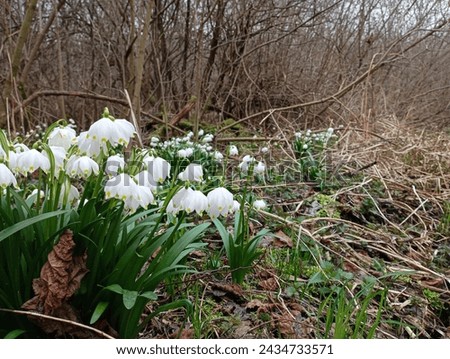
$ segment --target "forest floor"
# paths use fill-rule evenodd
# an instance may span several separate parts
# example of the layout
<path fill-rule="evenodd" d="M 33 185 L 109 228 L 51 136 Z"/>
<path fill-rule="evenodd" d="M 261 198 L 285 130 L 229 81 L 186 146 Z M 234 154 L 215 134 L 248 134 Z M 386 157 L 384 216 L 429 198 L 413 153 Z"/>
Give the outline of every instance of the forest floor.
<path fill-rule="evenodd" d="M 221 255 L 212 256 L 195 251 L 188 260 L 199 271 L 184 277 L 172 290 L 170 296 L 188 297 L 195 306 L 189 320 L 183 310 L 165 312 L 152 319 L 139 337 L 146 338 L 432 338 L 450 338 L 450 136 L 448 132 L 415 129 L 390 118 L 379 122 L 370 129 L 343 127 L 337 130 L 337 141 L 327 152 L 327 179 L 321 183 L 297 181 L 294 175 L 289 180 L 289 162 L 292 157 L 282 141 L 277 145 L 269 143 L 270 153 L 266 159 L 268 166 L 284 162 L 282 182 L 270 168 L 264 182 L 253 188 L 269 205 L 252 220 L 250 231 L 254 233 L 264 226 L 274 234 L 261 242 L 262 255 L 242 286 L 232 284 L 228 271 L 223 270 L 227 260 Z M 222 254 L 220 237 L 212 235 L 207 239 L 209 252 Z M 259 151 L 258 144 L 246 143 L 248 151 Z M 158 294 L 164 297 L 167 287 Z"/>

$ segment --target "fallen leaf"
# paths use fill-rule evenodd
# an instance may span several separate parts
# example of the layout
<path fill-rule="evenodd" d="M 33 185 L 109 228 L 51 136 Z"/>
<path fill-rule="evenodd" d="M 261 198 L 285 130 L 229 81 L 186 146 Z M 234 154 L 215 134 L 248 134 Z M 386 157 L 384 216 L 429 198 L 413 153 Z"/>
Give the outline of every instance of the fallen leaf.
<path fill-rule="evenodd" d="M 273 245 L 274 247 L 283 248 L 287 248 L 285 247 L 292 248 L 293 246 L 293 242 L 291 238 L 281 230 L 280 230 L 275 233 L 275 237 L 273 239 Z"/>
<path fill-rule="evenodd" d="M 241 299 L 244 295 L 242 288 L 239 285 L 235 284 L 227 284 L 216 282 L 212 283 L 211 282 L 211 286 L 219 291 L 223 292 L 239 299 Z"/>
<path fill-rule="evenodd" d="M 75 293 L 79 289 L 81 280 L 88 271 L 86 267 L 86 253 L 80 256 L 73 256 L 73 252 L 75 245 L 71 231 L 66 230 L 61 236 L 59 241 L 48 255 L 48 260 L 43 266 L 40 273 L 40 277 L 33 280 L 33 288 L 35 296 L 22 305 L 23 309 L 57 317 L 71 321 L 78 322 L 78 317 L 75 311 L 67 302 Z M 80 328 L 56 321 L 40 319 L 37 322 L 46 333 L 52 333 L 58 336 L 61 336 L 69 334 L 74 335 L 80 331 Z"/>
<path fill-rule="evenodd" d="M 278 289 L 279 287 L 277 282 L 275 278 L 273 277 L 261 281 L 260 280 L 259 285 L 262 289 L 270 291 L 274 291 Z"/>

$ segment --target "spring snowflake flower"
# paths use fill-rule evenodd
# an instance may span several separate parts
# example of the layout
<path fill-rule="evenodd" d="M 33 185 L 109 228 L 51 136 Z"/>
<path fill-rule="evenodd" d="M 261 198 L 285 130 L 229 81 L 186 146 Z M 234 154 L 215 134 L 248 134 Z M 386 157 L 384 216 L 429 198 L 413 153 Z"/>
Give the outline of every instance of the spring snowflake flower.
<path fill-rule="evenodd" d="M 31 194 L 27 196 L 26 201 L 30 201 L 33 203 L 37 202 L 38 196 L 40 200 L 43 200 L 45 197 L 45 192 L 41 190 L 35 189 L 31 192 Z"/>
<path fill-rule="evenodd" d="M 58 127 L 53 129 L 48 136 L 48 142 L 49 146 L 56 146 L 64 148 L 66 151 L 74 142 L 76 137 L 76 133 L 73 128 L 66 126 L 68 127 Z"/>
<path fill-rule="evenodd" d="M 106 162 L 106 166 L 105 171 L 108 175 L 113 176 L 117 175 L 119 171 L 119 170 L 123 170 L 125 166 L 125 162 L 123 157 L 118 155 L 113 155 L 108 158 Z"/>
<path fill-rule="evenodd" d="M 188 192 L 184 199 L 183 204 L 184 210 L 188 213 L 195 212 L 200 215 L 205 211 L 207 210 L 208 206 L 208 200 L 207 198 L 201 191 L 195 190 L 196 191 Z"/>
<path fill-rule="evenodd" d="M 93 160 L 87 156 L 83 156 L 79 157 L 73 155 L 68 161 L 66 167 L 67 172 L 70 176 L 77 177 L 86 178 L 93 174 L 98 175 L 99 171 L 99 167 L 97 163 Z"/>
<path fill-rule="evenodd" d="M 242 161 L 238 166 L 241 171 L 246 174 L 247 173 L 249 168 L 254 161 L 255 163 L 255 158 L 251 156 L 247 155 L 243 157 Z"/>
<path fill-rule="evenodd" d="M 72 185 L 68 186 L 64 183 L 61 188 L 61 190 L 59 200 L 59 205 L 66 205 L 67 203 L 72 204 L 76 201 L 78 201 L 80 197 L 80 193 L 76 187 Z"/>
<path fill-rule="evenodd" d="M 206 136 L 205 134 L 202 140 L 203 143 L 209 143 L 213 141 L 214 135 L 210 134 L 206 134 Z"/>
<path fill-rule="evenodd" d="M 0 164 L 0 186 L 4 189 L 9 186 L 12 185 L 17 188 L 17 182 L 15 177 L 11 171 L 5 164 L 1 163 Z"/>
<path fill-rule="evenodd" d="M 254 173 L 257 174 L 263 174 L 265 171 L 266 167 L 264 163 L 260 161 L 254 168 Z"/>
<path fill-rule="evenodd" d="M 222 153 L 218 151 L 214 151 L 213 153 L 214 159 L 218 162 L 222 162 L 223 158 L 224 157 Z"/>
<path fill-rule="evenodd" d="M 204 135 L 204 130 L 202 129 L 201 128 L 198 132 L 198 136 L 200 137 Z"/>
<path fill-rule="evenodd" d="M 269 151 L 268 147 L 263 147 L 260 149 L 261 153 L 265 154 L 266 153 Z"/>
<path fill-rule="evenodd" d="M 232 211 L 235 212 L 239 211 L 241 206 L 241 204 L 236 200 L 233 201 L 233 206 Z"/>
<path fill-rule="evenodd" d="M 215 189 L 208 193 L 207 197 L 208 201 L 208 213 L 212 219 L 216 218 L 220 215 L 225 216 L 233 210 L 234 203 L 233 194 L 223 187 L 220 187 Z"/>
<path fill-rule="evenodd" d="M 144 186 L 149 188 L 152 192 L 156 192 L 158 183 L 154 180 L 152 176 L 148 170 L 144 170 L 134 176 L 134 179 L 139 186 Z"/>
<path fill-rule="evenodd" d="M 159 183 L 163 183 L 166 178 L 170 176 L 170 172 L 171 166 L 167 161 L 162 158 L 158 157 L 157 157 L 147 163 L 148 165 L 148 170 L 155 181 Z"/>
<path fill-rule="evenodd" d="M 301 147 L 305 150 L 309 149 L 308 148 L 308 145 L 306 144 L 305 144 Z"/>
<path fill-rule="evenodd" d="M 66 159 L 66 150 L 64 147 L 56 146 L 49 146 L 50 149 L 53 155 L 53 156 L 55 163 L 55 176 L 59 175 L 60 171 L 62 171 L 64 167 L 64 163 Z M 42 154 L 47 158 L 49 158 L 49 154 L 45 151 L 42 151 Z"/>
<path fill-rule="evenodd" d="M 49 159 L 35 149 L 31 149 L 31 150 L 20 153 L 17 158 L 16 163 L 16 167 L 18 172 L 24 175 L 31 173 L 41 168 L 46 173 L 50 168 L 50 163 Z"/>
<path fill-rule="evenodd" d="M 255 200 L 253 204 L 253 207 L 258 210 L 261 210 L 266 208 L 267 206 L 265 201 L 263 200 Z"/>
<path fill-rule="evenodd" d="M 202 182 L 203 180 L 203 169 L 201 165 L 199 164 L 192 163 L 187 166 L 185 170 L 178 175 L 178 179 L 183 180 L 181 181 Z"/>
<path fill-rule="evenodd" d="M 230 145 L 228 150 L 229 154 L 229 156 L 238 156 L 239 154 L 238 148 L 234 145 Z"/>
<path fill-rule="evenodd" d="M 131 138 L 135 134 L 135 129 L 132 123 L 124 119 L 117 119 L 113 120 L 107 117 L 104 117 L 93 123 L 90 127 L 88 131 L 88 138 L 91 138 L 93 141 L 108 142 L 113 146 L 120 144 L 121 145 L 127 146 Z"/>
<path fill-rule="evenodd" d="M 171 214 L 175 215 L 180 211 L 185 209 L 186 207 L 185 206 L 186 200 L 190 195 L 193 191 L 191 188 L 181 188 L 171 199 L 168 204 L 166 211 Z"/>

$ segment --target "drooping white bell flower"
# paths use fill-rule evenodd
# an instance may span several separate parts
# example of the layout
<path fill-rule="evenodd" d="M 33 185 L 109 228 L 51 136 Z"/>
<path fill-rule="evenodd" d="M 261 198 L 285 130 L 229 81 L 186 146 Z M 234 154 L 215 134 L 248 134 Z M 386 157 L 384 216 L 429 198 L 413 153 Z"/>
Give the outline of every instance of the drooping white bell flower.
<path fill-rule="evenodd" d="M 152 193 L 148 187 L 147 187 L 137 185 L 132 187 L 133 193 L 123 200 L 125 209 L 133 213 L 140 207 L 147 209 L 148 205 L 154 201 L 154 197 Z"/>
<path fill-rule="evenodd" d="M 75 142 L 76 142 L 78 147 L 82 153 L 90 157 L 95 157 L 99 156 L 102 151 L 106 155 L 108 151 L 107 144 L 108 143 L 94 140 L 89 136 L 87 131 L 85 131 L 80 133 Z"/>
<path fill-rule="evenodd" d="M 114 155 L 107 158 L 106 164 L 105 171 L 108 175 L 113 176 L 117 175 L 119 171 L 119 170 L 123 170 L 125 166 L 125 162 L 123 157 L 118 155 Z"/>
<path fill-rule="evenodd" d="M 192 163 L 187 166 L 185 170 L 178 175 L 178 178 L 183 181 L 200 182 L 204 181 L 203 180 L 203 169 L 201 165 L 199 164 Z"/>
<path fill-rule="evenodd" d="M 183 187 L 173 196 L 169 202 L 166 210 L 167 212 L 175 215 L 180 211 L 185 209 L 185 201 L 193 191 L 191 188 L 185 188 Z"/>
<path fill-rule="evenodd" d="M 267 147 L 262 147 L 260 150 L 260 152 L 264 154 L 268 152 L 269 150 L 269 148 Z"/>
<path fill-rule="evenodd" d="M 247 155 L 243 157 L 242 161 L 238 166 L 241 171 L 245 174 L 247 173 L 251 165 L 255 162 L 255 158 L 251 156 Z"/>
<path fill-rule="evenodd" d="M 260 161 L 254 168 L 254 173 L 259 174 L 263 174 L 265 171 L 266 167 L 264 163 Z"/>
<path fill-rule="evenodd" d="M 79 200 L 80 196 L 80 194 L 78 190 L 74 185 L 67 186 L 65 182 L 61 187 L 61 190 L 59 200 L 59 205 L 73 204 L 74 202 Z"/>
<path fill-rule="evenodd" d="M 241 206 L 241 204 L 236 200 L 233 201 L 233 206 L 232 211 L 235 212 L 239 211 Z"/>
<path fill-rule="evenodd" d="M 134 179 L 138 185 L 148 187 L 152 192 L 156 192 L 158 183 L 154 180 L 152 176 L 148 170 L 144 170 L 134 176 Z"/>
<path fill-rule="evenodd" d="M 213 141 L 214 135 L 210 134 L 206 134 L 202 139 L 202 142 L 205 143 L 209 143 Z"/>
<path fill-rule="evenodd" d="M 238 156 L 239 154 L 238 148 L 234 145 L 230 145 L 229 148 L 228 153 L 229 151 L 229 156 Z"/>
<path fill-rule="evenodd" d="M 12 185 L 17 188 L 17 182 L 15 177 L 11 171 L 5 164 L 1 163 L 0 164 L 0 187 L 5 188 L 11 185 Z"/>
<path fill-rule="evenodd" d="M 87 138 L 96 141 L 104 143 L 109 142 L 112 146 L 116 146 L 119 144 L 127 146 L 135 131 L 134 126 L 128 121 L 123 119 L 119 119 L 113 120 L 107 117 L 103 117 L 95 122 L 91 125 L 88 131 Z"/>
<path fill-rule="evenodd" d="M 266 202 L 263 200 L 255 200 L 253 204 L 253 207 L 258 210 L 261 210 L 266 208 L 267 206 Z"/>
<path fill-rule="evenodd" d="M 64 148 L 66 150 L 73 144 L 76 137 L 76 132 L 73 128 L 66 126 L 68 127 L 57 127 L 52 130 L 48 136 L 48 146 L 56 146 Z"/>
<path fill-rule="evenodd" d="M 215 189 L 208 193 L 207 197 L 208 201 L 208 213 L 210 217 L 214 219 L 221 215 L 225 216 L 233 210 L 234 203 L 233 202 L 233 195 L 226 188 L 220 187 Z"/>
<path fill-rule="evenodd" d="M 214 151 L 213 153 L 214 159 L 218 162 L 222 162 L 224 156 L 223 155 L 220 151 Z"/>
<path fill-rule="evenodd" d="M 170 172 L 171 166 L 167 161 L 162 158 L 158 157 L 157 157 L 152 160 L 148 162 L 148 170 L 155 181 L 159 183 L 163 183 L 166 178 L 170 176 Z"/>
<path fill-rule="evenodd" d="M 41 168 L 46 173 L 50 168 L 50 163 L 49 159 L 35 149 L 31 149 L 31 150 L 20 153 L 17 158 L 16 164 L 16 168 L 18 172 L 24 175 L 31 173 Z"/>
<path fill-rule="evenodd" d="M 200 215 L 201 214 L 208 209 L 208 201 L 207 197 L 200 191 L 196 190 L 191 192 L 186 195 L 183 202 L 184 206 L 184 210 L 188 213 L 190 213 L 194 211 L 198 214 Z"/>
<path fill-rule="evenodd" d="M 55 163 L 55 176 L 58 176 L 59 172 L 64 169 L 64 163 L 66 159 L 66 151 L 63 147 L 57 146 L 49 146 L 50 149 L 53 155 Z M 42 151 L 42 153 L 45 157 L 49 158 L 49 156 L 47 152 L 46 151 Z"/>
<path fill-rule="evenodd" d="M 93 174 L 98 175 L 99 171 L 99 167 L 97 163 L 88 156 L 83 156 L 79 157 L 77 156 L 73 156 L 67 161 L 66 168 L 67 172 L 70 176 L 77 177 L 86 178 Z"/>

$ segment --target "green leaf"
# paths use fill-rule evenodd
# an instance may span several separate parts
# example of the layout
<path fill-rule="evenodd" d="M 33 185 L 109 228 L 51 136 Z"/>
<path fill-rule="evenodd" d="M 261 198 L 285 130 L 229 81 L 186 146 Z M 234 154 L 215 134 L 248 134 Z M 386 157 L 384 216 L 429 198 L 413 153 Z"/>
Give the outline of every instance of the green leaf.
<path fill-rule="evenodd" d="M 146 298 L 150 300 L 155 301 L 159 298 L 158 297 L 153 291 L 149 291 L 145 292 L 139 295 L 142 297 Z"/>
<path fill-rule="evenodd" d="M 94 311 L 90 320 L 90 323 L 91 325 L 95 323 L 101 316 L 107 308 L 109 304 L 109 302 L 99 302 L 94 310 Z"/>
<path fill-rule="evenodd" d="M 126 309 L 130 309 L 129 310 L 133 308 L 139 295 L 137 291 L 131 291 L 123 289 L 123 303 Z"/>
<path fill-rule="evenodd" d="M 116 284 L 115 284 L 105 287 L 104 289 L 114 292 L 118 294 L 123 294 L 124 290 L 123 289 L 120 285 Z"/>
<path fill-rule="evenodd" d="M 322 273 L 323 272 L 317 272 L 309 278 L 308 283 L 309 284 L 315 284 L 320 283 L 324 281 L 324 277 Z"/>
<path fill-rule="evenodd" d="M 26 332 L 26 331 L 21 329 L 17 329 L 8 333 L 4 338 L 5 339 L 15 339 Z"/>
<path fill-rule="evenodd" d="M 35 217 L 24 220 L 16 224 L 5 229 L 0 232 L 0 242 L 1 242 L 12 235 L 20 231 L 25 228 L 34 224 L 50 218 L 70 212 L 71 210 L 60 210 L 42 214 Z"/>

